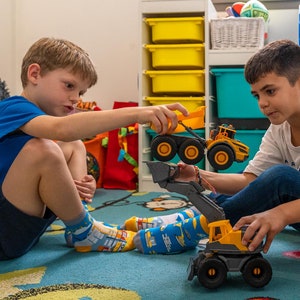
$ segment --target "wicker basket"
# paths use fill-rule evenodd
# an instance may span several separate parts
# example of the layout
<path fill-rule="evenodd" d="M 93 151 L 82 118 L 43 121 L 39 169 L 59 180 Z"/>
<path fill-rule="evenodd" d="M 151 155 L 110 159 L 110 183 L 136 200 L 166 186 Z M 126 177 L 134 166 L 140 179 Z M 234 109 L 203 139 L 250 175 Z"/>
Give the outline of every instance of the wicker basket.
<path fill-rule="evenodd" d="M 262 48 L 264 45 L 264 37 L 265 29 L 264 22 L 263 18 L 244 18 L 239 18 L 212 19 L 210 23 L 211 29 L 211 45 L 213 50 L 238 49 L 242 48 L 245 49 Z"/>

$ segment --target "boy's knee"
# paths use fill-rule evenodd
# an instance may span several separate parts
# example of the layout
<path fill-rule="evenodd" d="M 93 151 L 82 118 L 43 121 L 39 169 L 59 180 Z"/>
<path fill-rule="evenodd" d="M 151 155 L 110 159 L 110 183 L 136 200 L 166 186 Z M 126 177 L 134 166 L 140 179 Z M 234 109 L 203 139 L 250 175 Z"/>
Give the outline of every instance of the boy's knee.
<path fill-rule="evenodd" d="M 293 181 L 294 183 L 295 178 L 299 177 L 300 175 L 299 171 L 287 165 L 281 164 L 283 165 L 277 165 L 272 167 L 268 169 L 259 176 L 260 179 L 266 181 L 270 183 L 272 182 L 273 183 L 277 182 L 281 183 L 289 181 Z"/>
<path fill-rule="evenodd" d="M 42 162 L 43 164 L 52 163 L 60 161 L 64 161 L 64 157 L 62 152 L 60 148 L 57 144 L 57 143 L 51 140 L 45 139 L 33 138 L 28 142 L 26 146 L 28 148 L 25 150 L 29 151 L 31 158 L 37 162 Z"/>
<path fill-rule="evenodd" d="M 66 159 L 68 161 L 70 157 L 71 157 L 75 154 L 82 155 L 80 156 L 85 157 L 86 155 L 86 149 L 84 143 L 80 140 L 74 140 L 76 141 L 66 142 L 57 142 L 62 151 L 63 152 Z"/>

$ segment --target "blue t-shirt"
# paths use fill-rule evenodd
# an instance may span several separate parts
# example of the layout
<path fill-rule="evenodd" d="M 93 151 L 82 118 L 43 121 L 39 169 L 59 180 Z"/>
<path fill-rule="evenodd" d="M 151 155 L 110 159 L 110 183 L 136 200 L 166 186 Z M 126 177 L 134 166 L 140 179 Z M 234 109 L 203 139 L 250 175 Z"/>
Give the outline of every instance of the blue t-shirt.
<path fill-rule="evenodd" d="M 20 151 L 27 141 L 34 137 L 24 134 L 19 128 L 35 117 L 46 114 L 34 104 L 23 97 L 19 96 L 14 96 L 1 101 L 0 102 L 0 182 L 1 186 L 6 175 L 11 165 Z"/>

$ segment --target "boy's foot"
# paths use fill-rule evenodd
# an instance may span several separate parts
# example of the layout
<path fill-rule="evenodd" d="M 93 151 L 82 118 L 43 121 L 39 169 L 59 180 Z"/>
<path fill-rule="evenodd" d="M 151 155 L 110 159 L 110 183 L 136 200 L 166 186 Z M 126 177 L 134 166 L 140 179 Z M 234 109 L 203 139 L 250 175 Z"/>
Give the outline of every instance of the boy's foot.
<path fill-rule="evenodd" d="M 186 219 L 192 218 L 198 215 L 199 215 L 199 213 L 196 209 L 190 208 L 189 208 L 177 213 L 172 213 L 174 214 L 153 217 L 147 218 L 141 218 L 134 216 L 124 222 L 124 225 L 120 228 L 132 231 L 137 232 L 144 229 L 165 226 L 169 224 L 185 220 Z"/>
<path fill-rule="evenodd" d="M 160 227 L 153 228 L 149 228 L 144 230 L 140 230 L 134 237 L 134 243 L 137 249 L 141 252 L 145 254 L 170 254 L 179 253 L 196 247 L 200 239 L 201 239 L 207 236 L 208 229 L 207 222 L 205 217 L 201 215 L 194 218 L 192 218 L 179 222 Z"/>
<path fill-rule="evenodd" d="M 82 240 L 77 240 L 74 234 L 72 236 L 74 247 L 78 252 L 89 252 L 93 251 L 106 252 L 123 252 L 133 250 L 135 246 L 133 242 L 133 239 L 136 233 L 134 232 L 123 230 L 119 230 L 115 228 L 106 226 L 99 222 L 95 221 L 86 238 Z"/>
<path fill-rule="evenodd" d="M 65 230 L 65 233 L 64 234 L 66 242 L 68 247 L 74 247 L 73 239 L 72 234 L 73 233 L 69 230 Z M 116 229 L 120 229 L 120 226 L 115 224 L 111 224 L 103 222 L 97 222 L 107 227 L 108 227 Z"/>

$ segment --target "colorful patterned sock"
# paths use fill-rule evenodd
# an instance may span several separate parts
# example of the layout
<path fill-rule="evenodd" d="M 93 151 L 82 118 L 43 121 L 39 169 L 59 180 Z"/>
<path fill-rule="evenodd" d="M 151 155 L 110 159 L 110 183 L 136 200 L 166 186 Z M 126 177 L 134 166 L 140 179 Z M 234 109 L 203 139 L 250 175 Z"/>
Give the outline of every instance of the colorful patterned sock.
<path fill-rule="evenodd" d="M 120 228 L 137 232 L 143 229 L 159 227 L 163 226 L 177 222 L 182 221 L 186 219 L 192 218 L 198 215 L 199 215 L 199 211 L 194 207 L 192 207 L 180 212 L 167 215 L 153 217 L 147 218 L 142 218 L 134 216 L 124 222 L 124 225 Z"/>
<path fill-rule="evenodd" d="M 71 239 L 69 234 L 67 237 L 67 245 L 71 246 L 74 245 L 74 248 L 79 252 L 103 251 L 112 252 L 122 252 L 132 250 L 135 248 L 133 240 L 135 233 L 106 226 L 102 223 L 94 220 L 87 211 L 84 210 L 77 220 L 75 220 L 72 222 L 66 223 L 66 233 L 71 231 Z"/>
<path fill-rule="evenodd" d="M 72 235 L 72 233 L 67 227 L 64 234 L 66 242 L 68 247 L 74 247 Z M 98 222 L 100 223 L 107 227 L 118 229 L 121 229 L 119 225 L 106 223 L 104 222 Z M 94 210 L 93 208 L 89 207 L 89 206 L 86 201 L 82 200 L 83 208 L 84 206 L 85 211 L 89 212 Z"/>
<path fill-rule="evenodd" d="M 196 247 L 200 239 L 207 237 L 208 233 L 208 227 L 206 219 L 203 215 L 199 216 L 164 226 L 161 227 L 151 228 L 139 231 L 134 238 L 134 243 L 137 249 L 141 252 L 145 254 L 170 254 L 179 253 Z"/>

